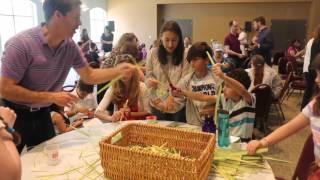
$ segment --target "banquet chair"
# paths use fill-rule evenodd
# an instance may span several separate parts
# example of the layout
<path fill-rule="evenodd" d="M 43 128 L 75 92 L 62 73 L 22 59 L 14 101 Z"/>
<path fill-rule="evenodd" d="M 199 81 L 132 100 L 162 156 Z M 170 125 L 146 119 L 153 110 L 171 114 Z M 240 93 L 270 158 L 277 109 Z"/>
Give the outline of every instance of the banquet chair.
<path fill-rule="evenodd" d="M 252 93 L 254 93 L 256 97 L 255 120 L 255 127 L 265 133 L 267 132 L 267 123 L 270 107 L 272 103 L 272 91 L 270 86 L 266 84 L 259 84 L 261 85 L 257 85 L 252 91 Z"/>

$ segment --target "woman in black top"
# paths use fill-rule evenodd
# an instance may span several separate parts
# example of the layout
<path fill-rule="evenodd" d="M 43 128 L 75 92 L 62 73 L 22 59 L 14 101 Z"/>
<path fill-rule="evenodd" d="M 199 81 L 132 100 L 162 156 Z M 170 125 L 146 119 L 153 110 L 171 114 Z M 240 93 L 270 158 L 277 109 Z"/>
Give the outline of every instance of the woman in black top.
<path fill-rule="evenodd" d="M 108 26 L 105 26 L 104 31 L 104 32 L 101 37 L 102 50 L 106 53 L 106 52 L 110 52 L 112 49 L 113 35 L 111 31 Z"/>
<path fill-rule="evenodd" d="M 84 53 L 88 52 L 89 50 L 90 43 L 91 41 L 89 36 L 88 33 L 87 29 L 84 28 L 81 33 L 80 36 L 82 44 L 81 43 L 81 48 Z"/>

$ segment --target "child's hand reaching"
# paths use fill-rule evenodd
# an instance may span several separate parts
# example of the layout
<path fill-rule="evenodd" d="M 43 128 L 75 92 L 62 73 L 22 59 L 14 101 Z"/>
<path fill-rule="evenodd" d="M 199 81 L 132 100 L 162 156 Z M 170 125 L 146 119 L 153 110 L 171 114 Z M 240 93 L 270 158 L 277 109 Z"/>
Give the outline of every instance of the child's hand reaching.
<path fill-rule="evenodd" d="M 170 95 L 165 102 L 161 101 L 160 99 L 152 100 L 153 105 L 154 105 L 159 109 L 164 112 L 168 112 L 172 111 L 174 107 L 173 106 L 174 101 L 173 96 Z"/>
<path fill-rule="evenodd" d="M 94 111 L 89 111 L 87 114 L 88 118 L 93 118 L 94 116 Z"/>
<path fill-rule="evenodd" d="M 158 108 L 158 109 L 163 110 L 165 109 L 165 106 L 163 102 L 158 98 L 157 99 L 151 100 L 152 104 Z"/>
<path fill-rule="evenodd" d="M 111 121 L 114 122 L 119 121 L 121 117 L 123 114 L 121 111 L 117 111 L 115 112 L 114 112 L 111 118 Z"/>
<path fill-rule="evenodd" d="M 176 89 L 171 91 L 173 96 L 176 97 L 181 97 L 185 96 L 183 90 L 182 92 L 181 88 L 176 88 Z"/>
<path fill-rule="evenodd" d="M 121 108 L 120 111 L 122 114 L 122 116 L 129 117 L 131 112 L 131 109 L 128 107 L 123 107 L 125 108 Z"/>
<path fill-rule="evenodd" d="M 212 69 L 211 70 L 213 74 L 223 79 L 224 75 L 224 74 L 221 69 L 222 65 L 223 64 L 217 63 L 212 67 Z"/>
<path fill-rule="evenodd" d="M 71 126 L 76 127 L 78 127 L 82 125 L 83 123 L 83 119 L 78 119 L 74 121 L 71 123 Z"/>
<path fill-rule="evenodd" d="M 247 147 L 247 150 L 249 155 L 254 155 L 259 148 L 263 147 L 262 143 L 260 143 L 262 142 L 257 140 L 254 140 L 250 141 Z"/>

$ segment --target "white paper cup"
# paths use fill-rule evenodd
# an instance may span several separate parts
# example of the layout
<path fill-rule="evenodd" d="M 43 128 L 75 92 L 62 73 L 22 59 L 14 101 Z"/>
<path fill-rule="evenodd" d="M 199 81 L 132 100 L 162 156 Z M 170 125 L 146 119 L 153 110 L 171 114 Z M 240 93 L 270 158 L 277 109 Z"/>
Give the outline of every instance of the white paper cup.
<path fill-rule="evenodd" d="M 59 164 L 60 160 L 59 149 L 59 144 L 46 144 L 44 148 L 44 152 L 47 158 L 47 164 L 52 166 L 55 165 Z"/>

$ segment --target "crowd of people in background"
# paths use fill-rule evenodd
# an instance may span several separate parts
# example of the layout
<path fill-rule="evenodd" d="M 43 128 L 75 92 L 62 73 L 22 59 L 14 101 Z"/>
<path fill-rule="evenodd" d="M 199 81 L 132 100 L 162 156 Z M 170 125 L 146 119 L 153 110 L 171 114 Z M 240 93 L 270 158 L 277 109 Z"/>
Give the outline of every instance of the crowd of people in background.
<path fill-rule="evenodd" d="M 223 87 L 221 97 L 221 108 L 230 114 L 230 134 L 241 138 L 242 142 L 249 142 L 248 151 L 251 155 L 259 148 L 276 143 L 307 125 L 311 125 L 315 137 L 319 136 L 319 94 L 313 98 L 314 88 L 320 84 L 320 48 L 320 25 L 316 30 L 314 36 L 304 48 L 301 42 L 293 37 L 292 42 L 285 51 L 285 57 L 290 62 L 299 63 L 303 70 L 307 84 L 302 104 L 303 111 L 287 124 L 260 140 L 254 140 L 256 95 L 251 92 L 261 83 L 270 86 L 273 98 L 277 99 L 283 87 L 281 77 L 272 67 L 272 52 L 274 45 L 272 30 L 267 26 L 266 19 L 262 16 L 253 19 L 254 36 L 249 40 L 248 35 L 240 26 L 238 20 L 232 20 L 228 23 L 229 31 L 222 42 L 215 41 L 210 44 L 202 41 L 193 42 L 190 36 L 183 37 L 182 29 L 176 21 L 168 21 L 163 24 L 158 38 L 148 50 L 134 33 L 124 33 L 115 44 L 114 35 L 110 28 L 106 26 L 99 42 L 94 42 L 90 39 L 87 29 L 82 29 L 80 41 L 76 43 L 71 40 L 75 30 L 80 24 L 80 1 L 64 1 L 44 0 L 44 10 L 46 22 L 37 27 L 25 31 L 11 38 L 7 43 L 2 61 L 0 87 L 3 103 L 7 108 L 0 107 L 0 150 L 1 162 L 11 157 L 11 164 L 1 163 L 1 165 L 13 171 L 15 176 L 20 176 L 21 170 L 17 157 L 24 147 L 31 148 L 61 133 L 67 132 L 81 126 L 84 119 L 96 117 L 105 122 L 113 122 L 125 120 L 144 119 L 149 115 L 154 115 L 160 120 L 178 121 L 200 126 L 212 123 L 219 86 Z M 81 78 L 70 93 L 63 91 L 62 86 L 71 67 L 75 68 Z M 21 135 L 21 142 L 18 146 L 18 151 L 12 142 L 13 136 L 5 130 L 6 125 L 13 128 Z M 99 92 L 109 81 L 121 77 L 108 89 L 98 94 L 94 87 L 96 85 Z M 319 142 L 315 141 L 315 157 L 320 158 Z M 0 177 L 4 177 L 6 173 L 2 172 Z M 215 63 L 210 62 L 211 57 Z"/>
<path fill-rule="evenodd" d="M 108 68 L 116 66 L 118 58 L 128 55 L 127 58 L 131 58 L 130 63 L 135 64 L 142 62 L 137 74 L 132 75 L 132 80 L 139 76 L 140 84 L 134 83 L 129 83 L 131 80 L 120 80 L 123 89 L 129 89 L 131 84 L 131 89 L 137 89 L 140 99 L 144 99 L 144 101 L 132 103 L 125 103 L 126 100 L 130 102 L 129 98 L 125 94 L 121 97 L 116 98 L 115 90 L 113 86 L 106 91 L 98 95 L 98 100 L 99 106 L 95 113 L 97 117 L 106 121 L 115 121 L 120 119 L 121 109 L 134 109 L 134 112 L 140 112 L 145 114 L 138 117 L 142 118 L 150 114 L 156 115 L 158 119 L 187 122 L 187 123 L 202 126 L 206 123 L 206 119 L 212 118 L 215 103 L 209 97 L 209 102 L 200 102 L 204 99 L 200 99 L 190 100 L 194 96 L 181 98 L 188 95 L 188 91 L 196 93 L 197 97 L 200 94 L 215 96 L 218 85 L 222 84 L 223 80 L 209 69 L 216 67 L 209 61 L 207 51 L 224 73 L 232 75 L 235 71 L 238 77 L 242 73 L 241 68 L 247 75 L 247 83 L 241 85 L 250 93 L 259 85 L 263 83 L 271 87 L 273 99 L 277 99 L 279 96 L 283 87 L 283 82 L 279 74 L 272 67 L 272 50 L 274 46 L 274 42 L 271 29 L 266 26 L 266 20 L 262 15 L 252 20 L 254 32 L 251 40 L 248 39 L 248 35 L 236 20 L 231 20 L 228 25 L 230 30 L 225 37 L 223 43 L 214 40 L 210 45 L 205 42 L 196 42 L 192 43 L 192 38 L 188 36 L 182 37 L 182 31 L 178 23 L 174 21 L 168 21 L 162 27 L 158 38 L 147 51 L 144 43 L 139 44 L 137 36 L 133 33 L 126 33 L 122 35 L 116 44 L 112 49 L 105 50 L 107 35 L 112 42 L 113 36 L 107 25 L 104 30 L 104 34 L 101 37 L 101 50 L 104 52 L 102 58 L 98 60 L 101 68 Z M 303 63 L 304 48 L 299 40 L 295 39 L 289 45 L 285 55 L 288 61 Z M 244 97 L 238 97 L 229 105 L 227 110 L 231 113 L 235 111 L 235 107 L 240 109 L 247 106 L 255 109 L 255 97 L 253 93 L 248 104 L 238 100 Z M 240 124 L 247 124 L 246 129 L 253 129 L 255 121 L 244 121 L 238 120 Z M 256 136 L 249 130 L 250 133 L 242 136 L 243 141 L 248 141 Z M 254 115 L 254 110 L 242 116 L 251 120 Z M 176 88 L 180 89 L 183 94 L 175 93 Z M 80 46 L 85 55 L 90 51 L 84 51 L 83 46 Z M 98 90 L 105 85 L 106 84 L 98 85 Z M 81 41 L 82 45 L 89 38 Z M 87 58 L 88 62 L 93 61 Z M 121 102 L 116 102 L 114 98 Z"/>

